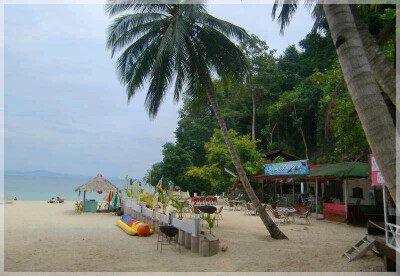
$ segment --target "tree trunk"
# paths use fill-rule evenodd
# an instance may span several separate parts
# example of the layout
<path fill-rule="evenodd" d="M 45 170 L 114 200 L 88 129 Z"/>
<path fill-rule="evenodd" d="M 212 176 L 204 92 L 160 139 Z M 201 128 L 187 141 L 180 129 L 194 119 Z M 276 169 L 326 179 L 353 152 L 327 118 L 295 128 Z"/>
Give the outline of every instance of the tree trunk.
<path fill-rule="evenodd" d="M 356 110 L 361 122 L 371 149 L 375 156 L 387 184 L 386 185 L 392 197 L 396 199 L 396 130 L 379 88 L 372 73 L 371 68 L 352 15 L 349 5 L 323 5 L 333 40 L 339 59 L 346 83 Z"/>
<path fill-rule="evenodd" d="M 236 152 L 234 148 L 233 143 L 230 137 L 224 120 L 220 112 L 216 98 L 214 96 L 214 90 L 211 83 L 208 83 L 207 94 L 212 107 L 221 129 L 224 139 L 226 143 L 234 165 L 236 169 L 240 180 L 246 192 L 253 204 L 255 208 L 258 212 L 262 221 L 266 227 L 270 234 L 272 238 L 277 239 L 288 239 L 280 230 L 272 220 L 262 206 L 254 191 L 251 186 L 246 174 L 243 168 Z"/>
<path fill-rule="evenodd" d="M 356 9 L 355 5 L 350 5 L 354 20 L 359 33 L 360 38 L 364 47 L 366 55 L 368 59 L 372 72 L 384 91 L 389 97 L 393 104 L 396 106 L 396 71 L 393 65 L 392 65 L 366 27 L 363 21 L 359 15 Z"/>
<path fill-rule="evenodd" d="M 302 129 L 300 126 L 299 130 L 301 134 L 305 148 L 305 153 L 307 161 L 309 159 L 308 156 L 308 150 L 306 141 L 304 133 L 302 130 Z"/>
<path fill-rule="evenodd" d="M 252 102 L 252 140 L 255 141 L 255 123 L 256 107 L 254 91 L 251 92 Z"/>

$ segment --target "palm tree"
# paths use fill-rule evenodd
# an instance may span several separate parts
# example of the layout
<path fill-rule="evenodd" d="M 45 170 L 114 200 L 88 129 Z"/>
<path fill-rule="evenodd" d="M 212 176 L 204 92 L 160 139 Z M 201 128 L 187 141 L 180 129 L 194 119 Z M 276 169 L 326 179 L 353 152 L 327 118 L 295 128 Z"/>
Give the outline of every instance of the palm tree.
<path fill-rule="evenodd" d="M 175 80 L 174 93 L 174 100 L 178 102 L 184 87 L 192 101 L 197 103 L 204 102 L 208 97 L 219 124 L 240 179 L 249 197 L 257 209 L 264 224 L 273 238 L 278 239 L 283 239 L 287 238 L 279 229 L 265 211 L 250 184 L 245 172 L 235 151 L 224 120 L 219 109 L 215 94 L 215 88 L 211 76 L 216 75 L 225 78 L 241 79 L 247 69 L 247 64 L 245 58 L 240 50 L 229 38 L 233 38 L 240 41 L 248 37 L 245 30 L 228 22 L 216 18 L 207 13 L 203 4 L 184 4 L 191 2 L 182 1 L 178 4 L 143 4 L 144 1 L 129 1 L 122 4 L 117 0 L 112 0 L 106 6 L 106 12 L 111 16 L 123 13 L 113 21 L 109 28 L 107 47 L 111 50 L 112 56 L 118 51 L 124 50 L 117 62 L 117 68 L 121 82 L 126 86 L 129 101 L 146 80 L 150 82 L 145 101 L 145 105 L 151 118 L 155 117 L 169 87 Z M 127 13 L 131 11 L 136 13 Z"/>
<path fill-rule="evenodd" d="M 363 10 L 366 5 L 350 5 L 351 9 L 357 29 L 367 55 L 367 57 L 373 73 L 376 79 L 381 86 L 384 92 L 390 99 L 394 106 L 396 106 L 396 75 L 398 75 L 394 67 L 389 60 L 384 54 L 377 42 L 372 36 L 368 30 L 359 14 L 358 9 Z M 272 17 L 275 18 L 278 7 L 281 6 L 281 10 L 278 17 L 281 27 L 281 33 L 283 33 L 287 25 L 288 26 L 293 15 L 297 9 L 297 4 L 298 0 L 292 0 L 292 4 L 285 4 L 281 5 L 278 0 L 275 1 L 272 12 Z M 315 20 L 313 28 L 313 31 L 323 28 L 326 23 L 326 18 L 322 4 L 318 4 L 313 7 L 312 15 Z M 385 33 L 390 33 L 396 31 L 393 27 L 395 20 L 392 20 L 384 30 Z M 381 7 L 384 5 L 375 5 L 371 4 L 370 6 Z M 307 5 L 311 8 L 312 4 Z M 308 3 L 312 3 L 312 0 Z"/>
<path fill-rule="evenodd" d="M 372 73 L 371 59 L 375 58 L 373 54 L 367 56 L 365 49 L 365 42 L 360 39 L 367 36 L 360 36 L 352 11 L 349 5 L 316 5 L 314 9 L 314 15 L 321 15 L 317 9 L 323 8 L 329 27 L 331 34 L 339 59 L 346 83 L 364 130 L 371 149 L 375 156 L 387 184 L 386 185 L 392 198 L 396 201 L 396 136 L 398 135 L 388 109 L 381 94 L 380 89 L 375 80 L 380 74 Z M 278 19 L 282 22 L 281 29 L 282 31 L 290 20 L 297 7 L 294 3 L 289 5 L 284 5 Z M 274 4 L 273 15 L 275 14 L 278 4 Z M 317 23 L 321 21 L 321 17 L 315 22 Z M 297 0 L 292 0 L 295 4 Z"/>

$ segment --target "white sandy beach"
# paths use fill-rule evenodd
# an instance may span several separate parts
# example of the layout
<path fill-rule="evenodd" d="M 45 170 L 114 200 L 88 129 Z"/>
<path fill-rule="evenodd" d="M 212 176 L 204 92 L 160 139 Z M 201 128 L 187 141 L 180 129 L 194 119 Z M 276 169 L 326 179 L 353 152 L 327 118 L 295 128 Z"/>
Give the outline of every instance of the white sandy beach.
<path fill-rule="evenodd" d="M 36 271 L 52 272 L 71 271 L 102 271 L 106 272 L 121 271 L 129 272 L 152 271 L 206 271 L 210 272 L 229 271 L 320 271 L 384 271 L 383 260 L 370 252 L 364 257 L 349 263 L 347 258 L 340 257 L 343 252 L 365 235 L 366 228 L 311 219 L 311 225 L 288 224 L 279 226 L 290 239 L 285 241 L 277 241 L 267 237 L 267 232 L 258 216 L 245 216 L 243 212 L 223 211 L 224 220 L 220 222 L 213 232 L 223 243 L 229 246 L 228 252 L 223 252 L 211 257 L 203 258 L 181 247 L 181 254 L 171 246 L 163 248 L 162 256 L 156 249 L 157 234 L 147 237 L 128 236 L 116 226 L 117 217 L 113 214 L 87 213 L 80 215 L 74 213 L 73 201 L 62 204 L 47 204 L 46 202 L 18 201 L 11 204 L 5 204 L 5 272 Z"/>

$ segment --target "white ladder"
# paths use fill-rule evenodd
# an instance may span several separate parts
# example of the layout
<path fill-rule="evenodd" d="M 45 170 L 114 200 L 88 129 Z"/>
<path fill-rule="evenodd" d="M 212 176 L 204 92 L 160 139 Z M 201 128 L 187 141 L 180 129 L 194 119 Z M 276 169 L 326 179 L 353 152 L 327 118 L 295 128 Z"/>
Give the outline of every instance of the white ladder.
<path fill-rule="evenodd" d="M 363 236 L 365 237 L 359 241 L 355 244 L 348 250 L 346 252 L 342 254 L 342 257 L 345 256 L 349 259 L 349 263 L 350 262 L 365 255 L 367 252 L 367 251 L 371 250 L 374 244 L 373 241 L 369 241 L 367 238 L 367 236 Z M 365 245 L 363 248 L 362 245 L 365 244 Z M 351 254 L 354 252 L 356 252 L 355 254 Z"/>

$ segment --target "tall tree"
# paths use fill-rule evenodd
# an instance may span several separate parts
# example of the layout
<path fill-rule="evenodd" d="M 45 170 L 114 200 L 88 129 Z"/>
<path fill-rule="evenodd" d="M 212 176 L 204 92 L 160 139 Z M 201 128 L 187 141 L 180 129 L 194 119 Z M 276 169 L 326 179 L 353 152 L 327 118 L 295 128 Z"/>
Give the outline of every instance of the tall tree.
<path fill-rule="evenodd" d="M 383 52 L 374 38 L 366 27 L 364 22 L 360 16 L 358 10 L 365 10 L 365 7 L 369 7 L 369 5 L 350 5 L 356 26 L 361 40 L 365 49 L 370 66 L 375 77 L 381 86 L 383 90 L 388 96 L 394 105 L 396 106 L 396 80 L 396 76 L 397 74 L 395 69 Z M 297 8 L 297 4 L 298 0 L 293 0 L 291 4 L 283 4 L 281 7 L 281 11 L 278 18 L 281 24 L 281 32 L 282 34 L 285 28 L 289 23 Z M 312 14 L 315 20 L 313 30 L 326 27 L 326 19 L 323 7 L 324 5 L 319 4 L 314 5 Z M 388 37 L 388 33 L 395 37 L 395 23 L 396 19 L 395 17 L 390 20 L 380 36 Z M 277 10 L 280 5 L 277 0 L 273 8 L 273 18 L 275 18 Z M 375 9 L 384 7 L 386 5 L 373 5 Z"/>
<path fill-rule="evenodd" d="M 324 9 L 342 69 L 347 86 L 360 119 L 368 141 L 375 156 L 378 164 L 387 183 L 387 187 L 393 199 L 396 199 L 396 130 L 386 105 L 380 92 L 380 89 L 375 80 L 361 40 L 349 5 L 323 5 Z"/>
<path fill-rule="evenodd" d="M 126 86 L 129 100 L 144 83 L 148 77 L 150 83 L 145 102 L 149 115 L 154 118 L 169 86 L 175 81 L 174 98 L 178 102 L 185 85 L 188 94 L 194 102 L 203 102 L 208 98 L 219 124 L 232 159 L 241 181 L 249 197 L 258 211 L 263 222 L 272 237 L 276 239 L 283 239 L 287 238 L 279 229 L 266 212 L 251 186 L 235 150 L 224 120 L 219 109 L 215 94 L 215 89 L 212 79 L 212 74 L 216 74 L 223 78 L 241 78 L 247 69 L 246 60 L 239 48 L 229 38 L 241 40 L 249 37 L 245 30 L 228 22 L 218 19 L 207 13 L 203 4 L 192 4 L 188 1 L 181 1 L 177 4 L 143 4 L 145 1 L 124 1 L 120 1 L 114 0 L 107 3 L 106 10 L 110 16 L 125 13 L 113 21 L 109 29 L 107 45 L 113 56 L 116 51 L 125 49 L 118 60 L 118 70 L 122 84 Z M 130 9 L 137 13 L 127 13 Z"/>
<path fill-rule="evenodd" d="M 397 133 L 388 109 L 381 94 L 380 89 L 375 80 L 366 52 L 349 5 L 316 5 L 314 9 L 323 8 L 330 31 L 339 59 L 345 80 L 372 151 L 375 155 L 378 164 L 387 183 L 387 187 L 393 199 L 396 199 L 396 137 Z M 293 0 L 293 4 L 287 5 L 283 5 L 279 17 L 281 23 L 281 30 L 283 30 L 290 20 L 297 7 L 297 0 Z M 273 10 L 274 17 L 279 4 L 275 4 Z M 319 14 L 316 10 L 314 14 Z M 375 77 L 379 77 L 376 73 Z"/>

